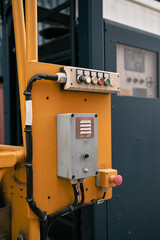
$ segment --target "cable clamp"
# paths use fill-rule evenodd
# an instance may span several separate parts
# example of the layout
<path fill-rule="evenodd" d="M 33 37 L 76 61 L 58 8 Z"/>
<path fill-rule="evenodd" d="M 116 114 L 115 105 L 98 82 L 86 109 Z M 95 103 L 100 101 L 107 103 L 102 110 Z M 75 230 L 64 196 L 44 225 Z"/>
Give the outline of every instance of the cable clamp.
<path fill-rule="evenodd" d="M 32 133 L 32 128 L 30 128 L 26 127 L 24 130 L 24 132 L 28 133 Z"/>
<path fill-rule="evenodd" d="M 94 206 L 96 204 L 96 200 L 94 199 L 92 199 L 91 202 Z"/>
<path fill-rule="evenodd" d="M 82 195 L 78 194 L 77 199 L 79 202 L 81 200 L 81 196 Z"/>
<path fill-rule="evenodd" d="M 96 203 L 98 204 L 102 204 L 104 201 L 104 199 L 99 199 L 99 201 L 98 199 Z"/>
<path fill-rule="evenodd" d="M 31 92 L 30 91 L 26 91 L 26 89 L 23 93 L 23 95 L 27 96 L 31 96 Z"/>
<path fill-rule="evenodd" d="M 27 163 L 26 161 L 25 166 L 26 167 L 32 167 L 33 164 L 31 163 Z"/>
<path fill-rule="evenodd" d="M 27 203 L 34 201 L 34 198 L 32 197 L 30 198 L 26 197 L 26 202 L 29 202 Z"/>
<path fill-rule="evenodd" d="M 48 217 L 47 213 L 45 212 L 43 212 L 45 215 L 43 219 L 43 221 L 47 221 Z"/>
<path fill-rule="evenodd" d="M 74 210 L 74 206 L 70 205 L 67 207 L 69 207 L 71 212 Z"/>

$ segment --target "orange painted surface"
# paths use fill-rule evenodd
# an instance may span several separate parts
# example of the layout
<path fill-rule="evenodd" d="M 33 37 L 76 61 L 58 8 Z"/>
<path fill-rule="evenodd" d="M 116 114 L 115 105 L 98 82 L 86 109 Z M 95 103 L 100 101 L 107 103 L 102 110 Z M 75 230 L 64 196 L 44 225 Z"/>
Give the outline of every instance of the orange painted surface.
<path fill-rule="evenodd" d="M 98 153 L 98 164 L 99 168 L 111 168 L 111 99 L 109 94 L 74 92 L 60 90 L 59 84 L 51 81 L 42 80 L 34 83 L 32 91 L 33 115 L 33 174 L 34 184 L 33 186 L 34 198 L 40 208 L 49 214 L 64 208 L 74 200 L 73 190 L 69 180 L 57 177 L 57 156 L 56 123 L 56 115 L 64 113 L 98 113 L 98 142 L 99 146 Z M 28 62 L 26 66 L 27 83 L 33 75 L 39 73 L 55 74 L 60 71 L 60 66 L 42 63 Z M 84 185 L 85 189 L 85 202 L 89 202 L 93 199 L 98 199 L 102 197 L 103 193 L 101 189 L 95 186 L 95 177 L 86 178 Z M 106 199 L 112 198 L 112 190 L 109 190 L 106 195 Z M 35 217 L 31 213 L 30 217 Z"/>
<path fill-rule="evenodd" d="M 26 172 L 24 165 L 24 162 L 12 168 L 8 168 L 3 178 L 2 184 L 6 201 L 7 204 L 11 205 L 11 229 L 12 229 L 11 233 L 12 239 L 17 239 L 17 238 L 21 232 L 22 233 L 26 240 L 27 238 L 28 240 L 28 204 L 25 199 L 26 197 L 26 176 L 25 172 Z"/>

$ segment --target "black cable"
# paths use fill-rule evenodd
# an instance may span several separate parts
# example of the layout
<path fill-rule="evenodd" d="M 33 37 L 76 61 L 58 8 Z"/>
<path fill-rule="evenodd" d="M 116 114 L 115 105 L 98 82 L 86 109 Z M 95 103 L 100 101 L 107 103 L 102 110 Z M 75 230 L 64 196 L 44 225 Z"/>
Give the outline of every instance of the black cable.
<path fill-rule="evenodd" d="M 26 165 L 27 185 L 27 195 L 26 199 L 30 207 L 35 214 L 39 217 L 42 222 L 41 223 L 42 229 L 42 233 L 41 235 L 43 240 L 46 240 L 46 237 L 49 231 L 50 227 L 56 219 L 80 208 L 84 203 L 85 198 L 84 193 L 84 188 L 83 183 L 80 183 L 80 188 L 82 196 L 81 203 L 78 205 L 79 198 L 80 196 L 78 184 L 72 184 L 75 198 L 73 203 L 64 209 L 61 210 L 55 213 L 48 215 L 40 209 L 37 206 L 35 200 L 34 202 L 33 193 L 33 179 L 32 158 L 32 126 L 30 125 L 26 125 L 25 129 L 26 135 L 27 156 L 26 162 L 25 167 Z M 35 81 L 43 79 L 55 81 L 59 80 L 57 75 L 39 74 L 35 74 L 30 80 L 24 93 L 26 101 L 31 99 L 31 95 L 32 85 Z M 103 200 L 104 198 L 106 193 L 105 192 L 102 198 Z"/>
<path fill-rule="evenodd" d="M 27 195 L 26 200 L 28 203 L 33 212 L 41 219 L 39 220 L 47 221 L 47 216 L 46 212 L 40 211 L 42 210 L 38 208 L 35 201 L 34 202 L 33 193 L 33 178 L 32 159 L 32 126 L 30 125 L 26 125 L 25 127 L 26 137 L 27 155 L 25 166 L 26 166 L 27 184 Z M 24 93 L 26 101 L 31 100 L 31 96 L 32 84 L 37 80 L 46 79 L 50 80 L 55 81 L 59 78 L 58 77 L 57 75 L 37 74 L 30 79 L 30 80 Z"/>
<path fill-rule="evenodd" d="M 26 92 L 31 92 L 32 88 L 32 85 L 35 81 L 43 79 L 48 80 L 57 81 L 58 79 L 58 75 L 52 75 L 44 74 L 40 73 L 42 74 L 37 74 L 32 77 L 28 83 L 26 90 Z"/>
<path fill-rule="evenodd" d="M 34 200 L 33 195 L 33 177 L 32 160 L 32 127 L 26 125 L 25 131 L 26 133 L 26 140 L 27 152 L 27 156 L 25 166 L 26 166 L 27 184 L 27 195 L 26 200 L 28 203 L 33 212 L 42 220 L 46 220 L 47 219 L 47 215 L 46 213 L 41 211 L 37 206 Z"/>
<path fill-rule="evenodd" d="M 106 195 L 106 193 L 105 191 L 102 197 L 102 199 L 104 199 Z"/>
<path fill-rule="evenodd" d="M 70 213 L 71 212 L 72 212 L 78 209 L 78 205 L 79 193 L 79 189 L 78 184 L 72 184 L 73 189 L 75 198 L 72 204 L 71 204 L 67 207 L 66 208 L 56 212 L 57 213 L 55 213 L 48 215 L 47 220 L 48 218 L 48 225 L 46 230 L 45 228 L 44 239 L 41 240 L 45 240 L 48 235 L 50 228 L 52 225 L 58 218 Z"/>
<path fill-rule="evenodd" d="M 85 199 L 84 190 L 84 186 L 83 183 L 80 183 L 81 196 L 82 196 L 81 203 L 83 206 Z"/>
<path fill-rule="evenodd" d="M 104 202 L 104 199 L 106 195 L 106 192 L 104 192 L 102 198 L 98 199 L 97 201 L 93 200 L 93 204 L 100 204 Z"/>
<path fill-rule="evenodd" d="M 55 221 L 56 219 L 73 211 L 78 204 L 78 196 L 79 194 L 76 188 L 76 184 L 72 184 L 74 192 L 75 197 L 74 202 L 67 207 L 63 209 L 52 214 L 48 215 L 48 221 L 51 222 Z"/>
<path fill-rule="evenodd" d="M 48 221 L 44 222 L 45 221 L 41 221 L 41 227 L 40 225 L 41 233 L 41 240 L 46 240 L 48 235 L 47 232 L 48 234 L 48 230 L 49 224 L 48 226 Z"/>
<path fill-rule="evenodd" d="M 80 195 L 79 190 L 78 184 L 72 184 L 73 189 L 75 197 L 74 202 L 70 205 L 74 207 L 78 205 L 79 193 Z"/>

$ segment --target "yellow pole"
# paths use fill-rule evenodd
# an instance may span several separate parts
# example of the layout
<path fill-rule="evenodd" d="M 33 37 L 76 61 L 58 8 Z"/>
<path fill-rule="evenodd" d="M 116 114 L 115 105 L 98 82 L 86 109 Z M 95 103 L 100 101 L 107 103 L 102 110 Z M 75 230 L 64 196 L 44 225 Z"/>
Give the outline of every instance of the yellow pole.
<path fill-rule="evenodd" d="M 30 61 L 28 62 L 34 61 L 38 61 L 38 53 L 37 34 L 37 0 L 25 0 L 26 21 L 26 61 Z M 28 213 L 29 219 L 29 240 L 35 240 L 33 239 L 40 240 L 40 226 L 39 219 L 35 216 L 33 217 L 30 209 L 28 209 L 29 211 L 29 215 Z"/>
<path fill-rule="evenodd" d="M 23 142 L 24 147 L 25 145 L 25 135 L 23 134 L 25 125 L 25 99 L 23 93 L 26 87 L 26 80 L 25 82 L 26 74 L 26 42 L 25 27 L 24 20 L 23 1 L 21 0 L 12 0 L 13 17 L 14 25 L 15 38 L 16 46 L 16 53 L 18 70 L 19 90 L 20 99 L 21 115 L 22 126 Z"/>
<path fill-rule="evenodd" d="M 25 4 L 26 10 L 26 61 L 38 61 L 38 55 L 37 38 L 37 0 L 27 0 L 25 2 L 27 3 Z"/>

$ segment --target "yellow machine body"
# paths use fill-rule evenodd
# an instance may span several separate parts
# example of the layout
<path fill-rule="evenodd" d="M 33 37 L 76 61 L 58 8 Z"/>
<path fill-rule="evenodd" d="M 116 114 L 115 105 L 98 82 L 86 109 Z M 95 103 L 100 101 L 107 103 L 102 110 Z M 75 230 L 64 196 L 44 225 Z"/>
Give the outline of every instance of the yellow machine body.
<path fill-rule="evenodd" d="M 111 168 L 111 98 L 110 94 L 99 93 L 66 91 L 60 89 L 60 83 L 44 80 L 33 82 L 32 94 L 33 122 L 32 130 L 33 140 L 33 197 L 38 207 L 49 214 L 53 213 L 64 208 L 73 202 L 74 196 L 72 186 L 69 180 L 57 176 L 57 139 L 56 118 L 57 114 L 72 113 L 94 113 L 98 114 L 98 169 L 104 169 Z M 35 33 L 32 34 L 36 28 L 36 0 L 26 0 L 26 26 L 27 34 L 28 47 L 26 51 L 25 46 L 25 32 L 23 24 L 19 26 L 17 18 L 21 23 L 22 17 L 22 0 L 12 0 L 17 54 L 17 60 L 18 66 L 22 123 L 24 148 L 26 146 L 24 129 L 25 123 L 25 97 L 23 94 L 28 82 L 33 75 L 40 73 L 49 74 L 53 75 L 60 71 L 61 66 L 52 64 L 40 63 L 37 60 L 37 52 L 33 53 L 31 48 L 34 48 L 34 44 L 37 40 Z M 12 164 L 6 171 L 3 180 L 3 186 L 6 198 L 12 209 L 12 224 L 11 231 L 13 240 L 17 238 L 22 233 L 29 240 L 40 240 L 40 222 L 38 218 L 29 207 L 25 199 L 26 195 L 26 170 L 24 164 L 24 158 L 21 163 L 12 156 Z M 100 199 L 103 194 L 102 188 L 95 186 L 96 181 L 94 176 L 85 179 L 84 185 L 85 195 L 85 203 L 89 202 L 93 199 Z M 112 188 L 109 188 L 104 199 L 110 199 L 112 196 Z M 23 36 L 22 43 L 19 33 L 22 29 Z M 9 147 L 6 147 L 6 152 L 9 151 Z M 24 53 L 22 57 L 20 49 Z M 32 13 L 28 13 L 31 8 Z M 1 154 L 0 156 L 0 164 L 1 162 Z M 32 25 L 31 18 L 34 24 Z M 19 32 L 17 27 L 20 27 Z M 29 45 L 30 42 L 34 43 Z M 12 151 L 16 151 L 16 148 Z"/>

